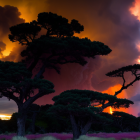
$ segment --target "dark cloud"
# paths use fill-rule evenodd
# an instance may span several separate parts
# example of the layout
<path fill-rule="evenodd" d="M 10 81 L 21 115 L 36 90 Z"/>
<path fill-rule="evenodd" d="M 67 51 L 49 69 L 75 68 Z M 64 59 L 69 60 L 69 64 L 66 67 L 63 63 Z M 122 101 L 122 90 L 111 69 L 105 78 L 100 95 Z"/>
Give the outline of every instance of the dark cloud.
<path fill-rule="evenodd" d="M 138 94 L 130 98 L 129 99 L 133 101 L 140 101 L 140 94 Z"/>
<path fill-rule="evenodd" d="M 9 33 L 10 30 L 9 29 L 10 27 L 17 24 L 24 23 L 25 21 L 25 20 L 18 17 L 22 14 L 18 11 L 18 9 L 19 8 L 8 5 L 3 6 L 5 7 L 0 6 L 0 14 L 1 12 L 0 17 L 0 22 L 1 20 L 0 25 L 0 32 L 1 30 L 0 38 L 1 38 Z"/>

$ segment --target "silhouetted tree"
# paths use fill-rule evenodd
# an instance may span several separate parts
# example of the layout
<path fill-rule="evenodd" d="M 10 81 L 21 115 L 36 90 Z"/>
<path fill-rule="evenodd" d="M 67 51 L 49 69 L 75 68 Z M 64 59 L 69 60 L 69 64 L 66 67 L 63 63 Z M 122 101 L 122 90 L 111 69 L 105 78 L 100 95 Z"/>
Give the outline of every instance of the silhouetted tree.
<path fill-rule="evenodd" d="M 96 122 L 93 124 L 95 124 L 99 125 L 100 123 L 100 127 L 102 124 L 102 128 L 105 127 L 104 130 L 108 127 L 113 127 L 118 128 L 115 130 L 119 129 L 117 130 L 124 132 L 129 131 L 138 130 L 138 118 L 132 115 L 125 113 L 126 112 L 113 111 L 112 115 L 109 114 L 105 112 L 100 113 L 101 116 L 104 116 L 109 119 L 113 120 L 114 121 L 109 123 L 105 122 L 101 123 L 103 122 Z"/>
<path fill-rule="evenodd" d="M 43 129 L 39 131 L 46 132 L 58 132 L 58 133 L 62 132 L 66 132 L 68 130 L 66 129 L 71 129 L 70 125 L 70 121 L 64 116 L 56 116 L 56 115 L 44 118 L 41 116 L 44 116 L 46 111 L 52 106 L 54 105 L 48 104 L 45 105 L 42 105 L 40 108 L 40 110 L 36 117 L 36 121 L 35 126 L 41 129 Z"/>
<path fill-rule="evenodd" d="M 92 123 L 105 122 L 113 122 L 113 120 L 109 118 L 109 119 L 104 116 L 102 116 L 98 113 L 100 113 L 100 109 L 97 107 L 91 106 L 89 107 L 90 102 L 93 101 L 97 101 L 101 103 L 108 101 L 114 101 L 114 103 L 112 106 L 114 107 L 119 106 L 117 107 L 129 106 L 129 104 L 135 104 L 131 101 L 126 99 L 121 99 L 111 95 L 109 95 L 105 93 L 103 94 L 96 91 L 86 90 L 80 90 L 77 89 L 73 90 L 67 90 L 63 92 L 59 95 L 53 97 L 52 100 L 55 102 L 53 106 L 49 108 L 46 114 L 46 116 L 52 115 L 52 116 L 56 115 L 60 116 L 63 115 L 67 115 L 71 122 L 73 133 L 73 138 L 74 140 L 79 138 L 80 135 L 86 135 L 87 132 L 90 128 Z"/>
<path fill-rule="evenodd" d="M 115 116 L 114 119 L 114 125 L 118 127 L 119 127 L 119 128 L 122 132 L 131 131 L 134 129 L 138 128 L 138 121 L 137 117 L 134 116 L 124 112 L 115 111 L 114 110 L 112 115 Z"/>
<path fill-rule="evenodd" d="M 107 76 L 114 77 L 122 77 L 123 79 L 123 84 L 120 90 L 116 91 L 114 95 L 115 96 L 117 96 L 120 92 L 121 94 L 122 90 L 126 89 L 130 86 L 133 86 L 133 83 L 139 80 L 140 80 L 140 75 L 139 77 L 140 74 L 136 74 L 139 69 L 140 69 L 140 65 L 139 64 L 135 64 L 133 65 L 129 65 L 121 68 L 117 70 L 115 70 L 106 74 Z M 126 72 L 130 71 L 133 73 L 131 74 L 135 76 L 135 79 L 131 82 L 129 84 L 125 85 L 125 81 L 126 82 L 124 78 L 124 72 Z M 101 113 L 106 107 L 111 106 L 115 103 L 112 101 L 111 101 L 106 104 L 102 104 L 102 108 L 101 106 L 100 111 Z M 128 106 L 126 105 L 125 105 L 126 107 Z"/>
<path fill-rule="evenodd" d="M 12 62 L 4 62 L 0 61 L 0 97 L 6 96 L 9 100 L 11 99 L 15 101 L 18 107 L 18 114 L 17 123 L 18 131 L 18 135 L 20 135 L 24 134 L 25 130 L 25 124 L 27 115 L 27 111 L 30 106 L 37 98 L 41 97 L 46 94 L 48 94 L 54 92 L 53 87 L 54 89 L 54 85 L 49 81 L 42 79 L 34 79 L 26 78 L 31 75 L 31 72 L 28 71 L 24 64 L 20 62 L 16 63 Z M 38 95 L 35 95 L 34 98 L 31 98 L 25 101 L 27 102 L 23 103 L 23 101 L 25 97 L 26 90 L 21 90 L 21 88 L 26 87 L 29 83 L 30 85 L 30 95 L 32 92 L 32 90 L 38 88 L 39 90 L 39 91 Z M 14 92 L 18 93 L 20 96 L 18 97 L 14 96 Z"/>
<path fill-rule="evenodd" d="M 31 131 L 33 135 L 34 133 L 35 135 L 35 124 L 37 113 L 39 113 L 40 109 L 40 106 L 36 104 L 32 104 L 28 110 L 29 114 L 28 112 L 28 116 L 31 116 L 30 119 L 26 119 L 31 122 L 30 124 L 29 131 Z"/>
<path fill-rule="evenodd" d="M 138 64 L 133 64 L 135 65 L 130 65 L 120 68 L 117 70 L 115 70 L 106 74 L 107 76 L 114 77 L 122 77 L 123 79 L 123 84 L 120 90 L 116 91 L 114 95 L 115 97 L 125 89 L 126 89 L 130 86 L 133 86 L 134 82 L 139 81 L 140 79 L 140 74 L 138 73 L 137 73 L 140 68 L 140 65 Z M 126 81 L 124 77 L 124 72 L 127 72 L 130 71 L 133 73 L 131 74 L 135 76 L 135 79 L 133 81 L 126 85 L 125 84 Z M 106 108 L 110 106 L 113 107 L 114 106 L 113 105 L 115 102 L 110 100 L 109 102 L 105 104 L 105 102 L 101 103 L 103 104 L 99 103 L 98 105 L 102 105 L 100 108 L 100 113 Z M 139 117 L 137 118 L 138 122 L 137 124 L 140 124 L 140 121 Z M 130 106 L 126 104 L 125 106 L 124 104 L 124 107 L 128 107 Z M 118 107 L 116 104 L 114 107 L 117 108 L 118 108 Z M 138 126 L 139 128 L 140 126 L 140 125 Z M 122 113 L 121 115 L 123 115 Z M 119 117 L 118 119 L 120 119 Z M 91 104 L 90 105 L 91 107 Z"/>
<path fill-rule="evenodd" d="M 32 104 L 28 110 L 27 117 L 27 121 L 30 122 L 30 126 L 28 130 L 29 131 L 34 134 L 35 134 L 35 126 L 39 128 L 41 132 L 42 131 L 45 132 L 44 126 L 46 126 L 46 125 L 41 119 L 38 121 L 36 121 L 36 118 L 40 118 L 41 114 L 46 111 L 47 111 L 50 106 L 53 106 L 48 104 L 47 104 L 40 107 L 40 106 L 36 104 Z"/>
<path fill-rule="evenodd" d="M 140 117 L 137 117 L 138 123 L 137 122 L 138 128 L 139 133 L 140 131 Z"/>
<path fill-rule="evenodd" d="M 12 114 L 10 119 L 9 122 L 12 126 L 13 127 L 13 131 L 16 132 L 17 130 L 17 116 L 18 112 L 16 112 Z M 12 132 L 11 130 L 10 132 Z M 25 124 L 25 126 L 26 126 L 26 125 Z"/>
<path fill-rule="evenodd" d="M 35 20 L 29 23 L 25 23 L 19 24 L 15 26 L 10 27 L 11 35 L 10 33 L 9 38 L 12 42 L 19 41 L 23 45 L 27 45 L 27 48 L 21 52 L 21 56 L 23 57 L 27 56 L 27 58 L 20 62 L 27 64 L 31 63 L 27 69 L 28 71 L 32 72 L 39 60 L 42 60 L 43 64 L 39 71 L 34 78 L 37 82 L 35 84 L 39 82 L 40 86 L 42 90 L 34 96 L 30 97 L 31 89 L 33 87 L 32 80 L 28 80 L 25 86 L 20 89 L 21 93 L 22 93 L 20 98 L 25 99 L 25 103 L 21 102 L 21 100 L 15 99 L 15 97 L 10 94 L 8 95 L 2 92 L 3 96 L 6 96 L 13 99 L 18 105 L 18 112 L 19 116 L 17 126 L 18 124 L 18 129 L 17 136 L 24 136 L 25 129 L 24 125 L 26 118 L 27 111 L 31 104 L 38 98 L 44 95 L 54 92 L 53 87 L 55 86 L 51 82 L 47 81 L 46 84 L 47 88 L 43 90 L 44 85 L 41 87 L 41 82 L 42 76 L 45 71 L 45 68 L 52 68 L 56 70 L 60 75 L 60 68 L 55 64 L 78 63 L 83 66 L 88 62 L 84 60 L 84 57 L 92 58 L 96 55 L 105 55 L 109 54 L 112 50 L 107 46 L 100 42 L 92 41 L 88 38 L 80 39 L 77 37 L 71 37 L 75 32 L 79 33 L 84 30 L 83 25 L 80 25 L 77 20 L 72 20 L 70 24 L 66 18 L 62 18 L 62 16 L 59 16 L 50 12 L 48 13 L 44 12 L 39 14 L 37 23 Z M 35 37 L 40 30 L 40 26 L 45 27 L 47 31 L 46 35 L 42 36 L 36 40 Z M 32 74 L 26 77 L 31 79 Z M 40 57 L 45 54 L 45 58 Z M 13 87 L 16 88 L 16 86 Z M 28 101 L 27 99 L 28 96 Z"/>

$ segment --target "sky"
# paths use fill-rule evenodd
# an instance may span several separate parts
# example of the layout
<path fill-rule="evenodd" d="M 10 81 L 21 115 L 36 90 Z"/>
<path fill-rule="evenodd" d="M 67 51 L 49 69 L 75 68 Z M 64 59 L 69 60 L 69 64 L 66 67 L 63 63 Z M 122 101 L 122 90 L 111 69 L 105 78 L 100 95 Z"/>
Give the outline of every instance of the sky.
<path fill-rule="evenodd" d="M 7 37 L 10 33 L 9 27 L 22 23 L 30 22 L 37 19 L 38 14 L 42 12 L 51 12 L 61 16 L 67 18 L 70 23 L 72 19 L 78 20 L 80 24 L 84 26 L 84 31 L 79 34 L 75 34 L 73 35 L 82 38 L 88 37 L 92 41 L 99 41 L 103 43 L 109 47 L 113 51 L 107 55 L 102 56 L 99 55 L 95 56 L 95 59 L 89 58 L 85 58 L 88 62 L 84 67 L 76 63 L 70 63 L 62 65 L 58 65 L 61 67 L 60 76 L 54 69 L 46 69 L 43 75 L 45 79 L 50 81 L 56 86 L 54 87 L 55 93 L 48 95 L 46 95 L 36 100 L 34 103 L 39 105 L 54 104 L 53 97 L 57 95 L 66 90 L 74 89 L 87 90 L 91 90 L 112 95 L 122 87 L 123 81 L 122 77 L 111 77 L 104 75 L 109 72 L 120 68 L 129 65 L 140 64 L 140 1 L 138 0 L 75 0 L 38 0 L 0 0 L 0 60 L 4 61 L 8 61 L 19 62 L 24 58 L 20 56 L 20 52 L 24 50 L 28 46 L 19 44 L 19 42 L 13 42 Z M 112 111 L 122 111 L 128 113 L 137 117 L 140 116 L 140 82 L 136 81 L 133 85 L 124 90 L 116 96 L 119 98 L 125 98 L 134 102 L 135 103 L 128 108 L 112 109 Z M 17 112 L 18 108 L 15 102 L 12 100 L 9 101 L 5 96 L 0 99 L 0 115 L 12 115 L 12 113 Z M 127 84 L 128 84 L 134 80 L 135 76 L 130 73 L 132 72 L 125 72 L 124 76 Z M 40 61 L 33 72 L 32 78 L 36 75 L 42 65 Z M 41 32 L 38 34 L 37 39 L 42 35 L 46 34 L 47 30 L 42 28 Z M 102 111 L 105 112 L 110 112 L 110 106 Z M 37 94 L 39 90 L 35 90 L 35 94 Z M 13 95 L 18 96 L 17 93 Z"/>

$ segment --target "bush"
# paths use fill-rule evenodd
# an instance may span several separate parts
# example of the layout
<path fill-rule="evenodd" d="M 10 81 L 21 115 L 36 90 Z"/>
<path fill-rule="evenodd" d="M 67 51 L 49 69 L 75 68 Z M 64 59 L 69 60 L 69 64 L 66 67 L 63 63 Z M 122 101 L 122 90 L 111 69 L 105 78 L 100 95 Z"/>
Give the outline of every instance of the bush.
<path fill-rule="evenodd" d="M 119 129 L 113 126 L 104 126 L 102 131 L 107 133 L 111 133 L 113 131 L 115 133 L 116 133 L 120 130 Z"/>
<path fill-rule="evenodd" d="M 29 131 L 26 131 L 25 134 L 33 134 Z"/>
<path fill-rule="evenodd" d="M 7 131 L 5 131 L 5 134 L 8 135 L 10 133 Z"/>

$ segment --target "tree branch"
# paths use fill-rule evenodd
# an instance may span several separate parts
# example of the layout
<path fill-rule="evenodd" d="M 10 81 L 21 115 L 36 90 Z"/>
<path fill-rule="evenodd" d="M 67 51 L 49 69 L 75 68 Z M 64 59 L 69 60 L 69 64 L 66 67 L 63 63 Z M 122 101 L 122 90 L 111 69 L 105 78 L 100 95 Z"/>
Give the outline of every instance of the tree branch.
<path fill-rule="evenodd" d="M 27 106 L 29 106 L 37 99 L 47 94 L 48 93 L 50 93 L 50 90 L 49 92 L 45 91 L 44 91 L 37 93 L 37 94 L 32 97 L 31 97 L 26 101 L 25 101 L 24 105 L 25 103 L 24 107 L 26 110 Z"/>
<path fill-rule="evenodd" d="M 20 102 L 20 101 L 17 96 L 16 98 L 13 94 L 13 92 L 8 91 L 6 92 L 2 92 L 2 96 L 4 96 L 8 98 L 9 98 L 10 95 L 10 97 L 9 101 L 10 99 L 14 100 L 18 105 Z"/>
<path fill-rule="evenodd" d="M 113 96 L 115 96 L 122 92 L 123 89 L 126 89 L 135 82 L 135 81 L 140 80 L 140 77 L 137 77 L 136 73 L 132 73 L 134 74 L 136 78 L 131 82 L 125 86 L 124 83 L 125 85 L 125 81 L 124 76 L 122 76 L 124 80 L 124 81 L 123 85 L 119 91 L 115 92 L 115 95 Z M 107 107 L 113 105 L 114 103 L 115 102 L 110 102 L 106 104 L 101 107 L 101 112 Z"/>

